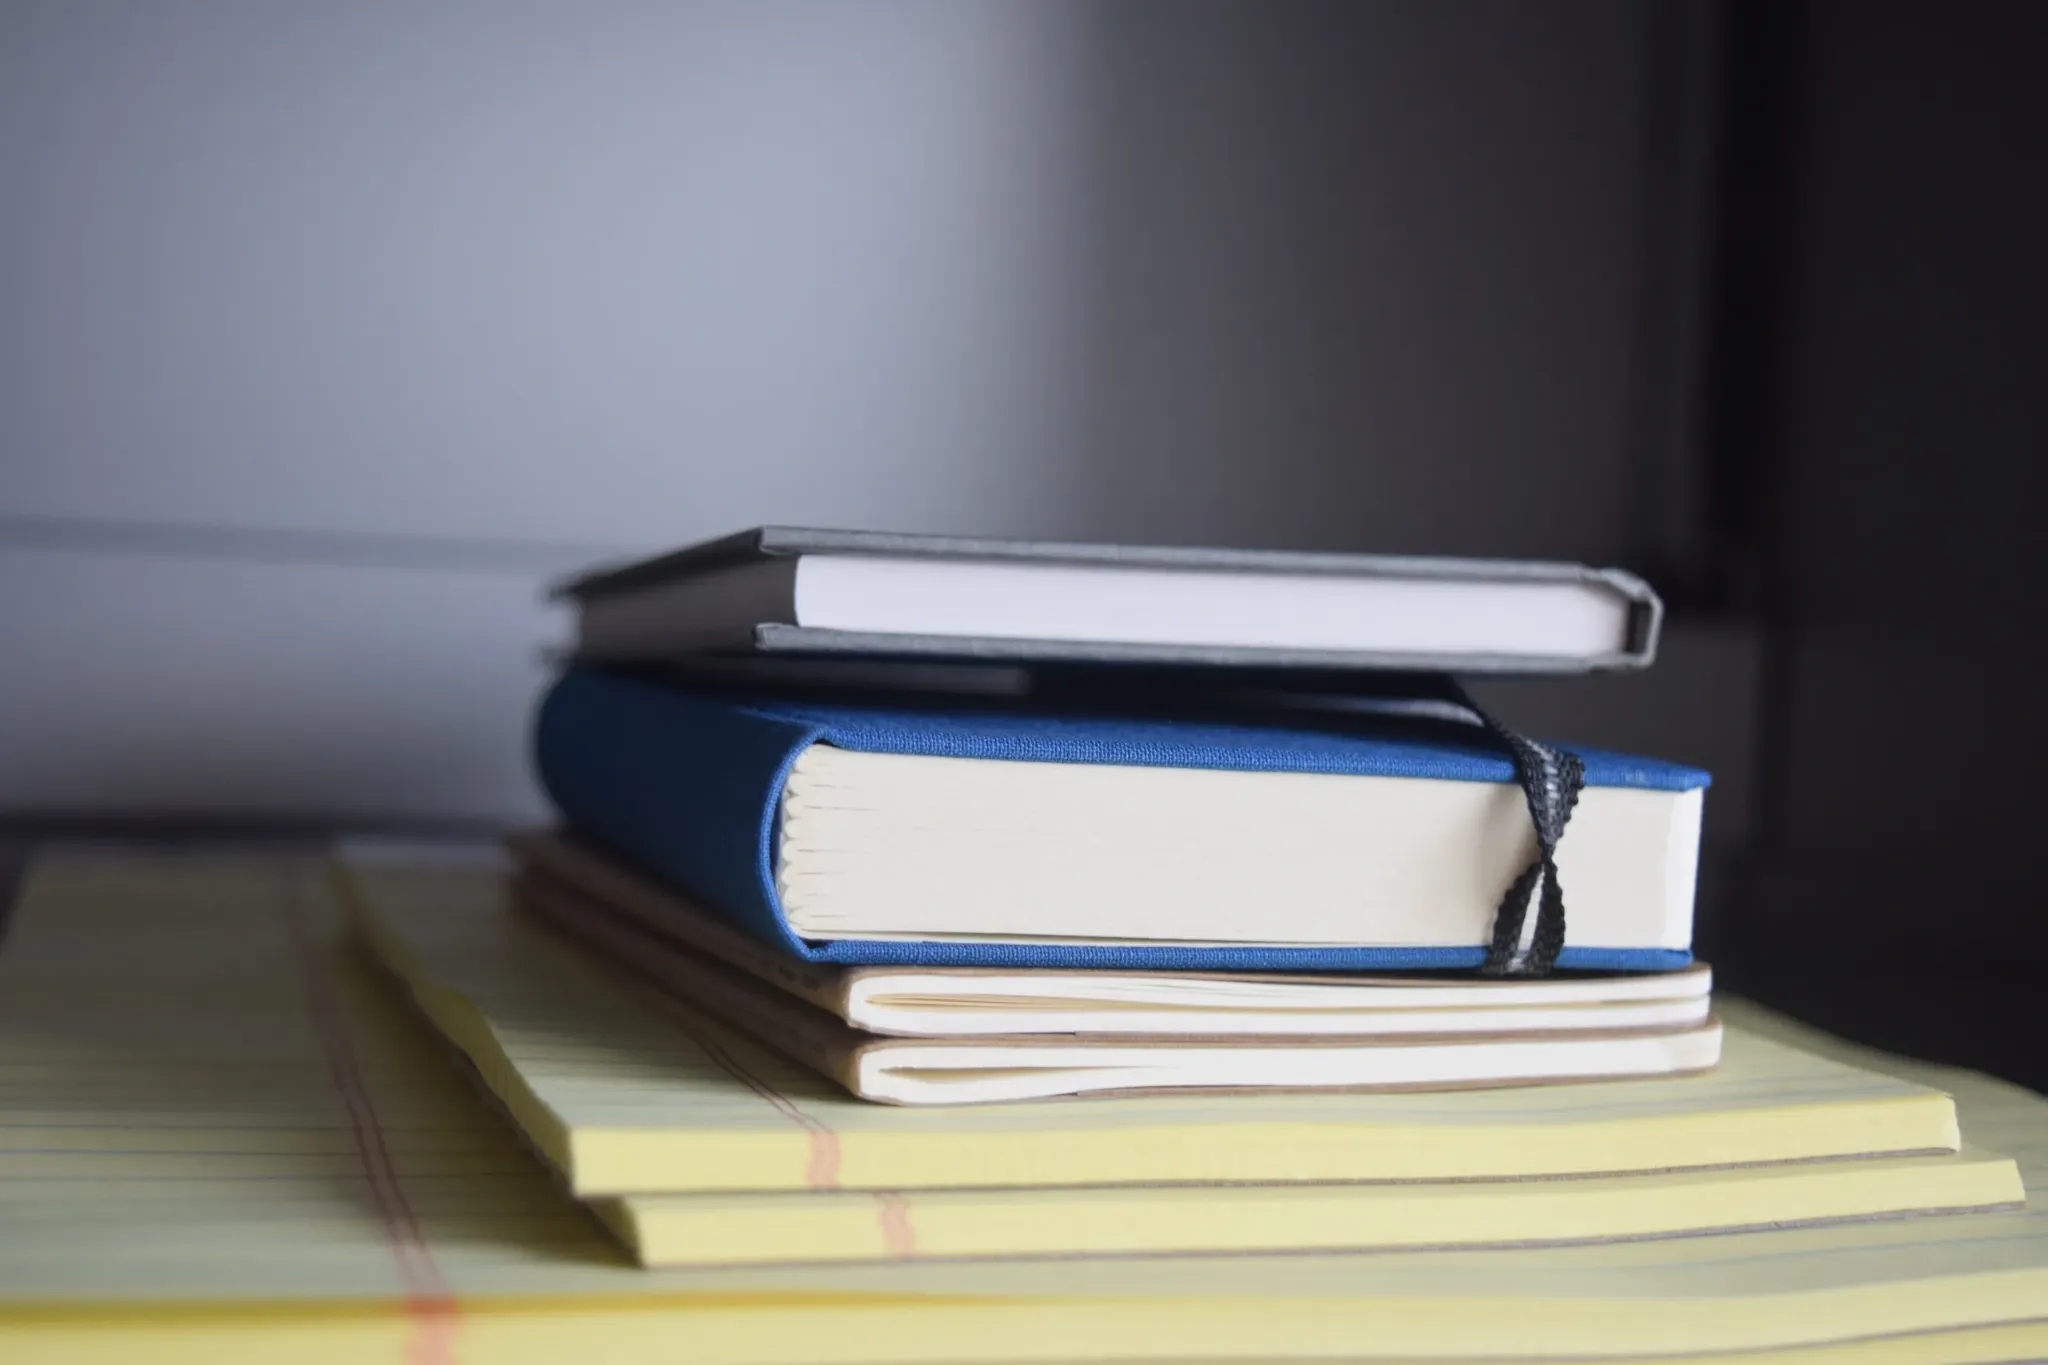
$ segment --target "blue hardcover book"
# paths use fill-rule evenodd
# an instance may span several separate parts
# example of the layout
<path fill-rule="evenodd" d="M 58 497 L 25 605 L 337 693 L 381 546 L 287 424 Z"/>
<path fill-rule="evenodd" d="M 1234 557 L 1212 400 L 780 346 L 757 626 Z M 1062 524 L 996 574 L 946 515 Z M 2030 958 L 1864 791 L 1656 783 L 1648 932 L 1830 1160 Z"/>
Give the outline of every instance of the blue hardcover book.
<path fill-rule="evenodd" d="M 571 827 L 755 937 L 807 960 L 839 964 L 1289 971 L 1477 968 L 1486 958 L 1495 906 L 1536 848 L 1513 764 L 1475 735 L 1380 732 L 1307 716 L 1286 726 L 1104 718 L 994 710 L 915 710 L 736 696 L 580 666 L 557 681 L 540 709 L 535 750 L 542 784 Z M 1678 765 L 1578 748 L 1586 783 L 1556 860 L 1570 906 L 1560 969 L 1667 970 L 1688 965 L 1704 772 Z"/>

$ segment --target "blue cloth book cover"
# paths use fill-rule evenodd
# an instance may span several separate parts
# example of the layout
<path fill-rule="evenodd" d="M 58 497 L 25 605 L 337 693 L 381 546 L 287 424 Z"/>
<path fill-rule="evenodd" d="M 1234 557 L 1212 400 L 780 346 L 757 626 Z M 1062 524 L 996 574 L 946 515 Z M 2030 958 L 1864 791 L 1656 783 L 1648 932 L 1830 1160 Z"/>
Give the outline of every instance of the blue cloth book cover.
<path fill-rule="evenodd" d="M 579 665 L 557 680 L 542 704 L 535 732 L 535 756 L 542 785 L 569 825 L 626 861 L 760 939 L 806 961 L 847 965 L 960 966 L 1190 970 L 1327 971 L 1475 968 L 1485 959 L 1484 947 L 1097 945 L 1069 943 L 804 940 L 790 929 L 776 892 L 776 843 L 784 782 L 797 756 L 814 743 L 877 753 L 1051 762 L 1386 776 L 1513 783 L 1513 763 L 1484 744 L 1320 727 L 1310 715 L 1289 726 L 1023 713 L 1013 710 L 909 710 L 716 693 L 630 674 Z M 1579 748 L 1588 786 L 1683 791 L 1706 787 L 1708 774 L 1680 765 Z M 1670 970 L 1690 964 L 1689 951 L 1566 943 L 1558 968 L 1615 971 Z"/>

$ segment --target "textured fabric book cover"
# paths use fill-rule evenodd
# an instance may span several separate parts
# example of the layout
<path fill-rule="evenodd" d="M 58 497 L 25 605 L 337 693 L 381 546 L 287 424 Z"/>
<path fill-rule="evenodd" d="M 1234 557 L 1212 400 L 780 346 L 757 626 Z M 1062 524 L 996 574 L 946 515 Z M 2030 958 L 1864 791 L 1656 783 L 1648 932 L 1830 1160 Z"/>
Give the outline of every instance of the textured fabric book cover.
<path fill-rule="evenodd" d="M 1120 945 L 803 940 L 788 928 L 775 890 L 775 841 L 783 786 L 795 757 L 816 742 L 866 752 L 986 759 L 1426 778 L 1513 783 L 1513 763 L 1482 744 L 1303 728 L 975 711 L 906 711 L 715 695 L 623 673 L 578 666 L 559 679 L 542 703 L 535 736 L 536 767 L 549 796 L 570 824 L 657 879 L 687 892 L 737 926 L 806 960 L 844 964 L 1288 971 L 1474 968 L 1486 958 L 1481 946 L 1401 947 Z M 1683 791 L 1707 786 L 1707 773 L 1680 765 L 1580 748 L 1588 786 Z M 1689 952 L 1567 944 L 1556 965 L 1571 970 L 1667 970 L 1689 964 Z"/>

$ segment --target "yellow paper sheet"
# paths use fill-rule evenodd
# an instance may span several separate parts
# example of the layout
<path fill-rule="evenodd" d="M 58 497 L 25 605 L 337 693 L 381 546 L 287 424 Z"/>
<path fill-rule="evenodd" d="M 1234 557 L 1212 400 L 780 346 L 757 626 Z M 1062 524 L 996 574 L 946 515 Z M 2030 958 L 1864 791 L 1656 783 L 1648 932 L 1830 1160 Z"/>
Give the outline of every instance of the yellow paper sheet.
<path fill-rule="evenodd" d="M 1569 1357 L 1777 1351 L 1855 1336 L 1870 1353 L 1832 1358 L 1930 1362 L 2039 1355 L 2048 1331 L 2015 1325 L 2048 1316 L 2048 1209 L 1842 1227 L 1548 1250 L 860 1266 L 675 1272 L 637 1271 L 522 1152 L 377 976 L 334 942 L 336 917 L 320 871 L 300 860 L 93 856 L 50 860 L 33 872 L 0 959 L 0 1360 L 26 1362 L 255 1360 L 490 1363 L 553 1360 L 787 1362 L 984 1360 Z M 2019 1155 L 2034 1187 L 2048 1182 L 2043 1102 L 1988 1080 L 1947 1076 L 1964 1097 L 1964 1121 Z"/>
<path fill-rule="evenodd" d="M 1641 1175 L 1499 1181 L 1058 1187 L 1013 1190 L 802 1191 L 611 1197 L 590 1204 L 644 1265 L 776 1264 L 932 1257 L 1141 1254 L 1525 1246 L 1795 1226 L 1853 1219 L 2017 1207 L 2024 1199 L 2020 1178 L 2010 1158 L 1968 1150 L 1952 1155 L 1787 1163 Z"/>

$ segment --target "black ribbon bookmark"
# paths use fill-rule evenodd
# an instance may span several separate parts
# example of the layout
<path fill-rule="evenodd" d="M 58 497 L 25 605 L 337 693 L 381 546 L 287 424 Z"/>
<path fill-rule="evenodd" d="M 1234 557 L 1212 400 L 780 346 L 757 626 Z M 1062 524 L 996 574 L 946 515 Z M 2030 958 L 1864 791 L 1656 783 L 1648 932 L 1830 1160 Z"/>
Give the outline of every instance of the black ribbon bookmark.
<path fill-rule="evenodd" d="M 1555 860 L 1556 850 L 1584 785 L 1584 764 L 1576 754 L 1533 741 L 1506 726 L 1478 704 L 1454 681 L 1448 682 L 1453 700 L 1477 718 L 1492 739 L 1511 755 L 1537 838 L 1538 857 L 1512 881 L 1496 910 L 1491 942 L 1482 973 L 1489 976 L 1543 976 L 1551 971 L 1564 945 L 1566 920 L 1564 897 Z M 1536 924 L 1526 951 L 1521 947 L 1531 903 L 1536 906 Z"/>

